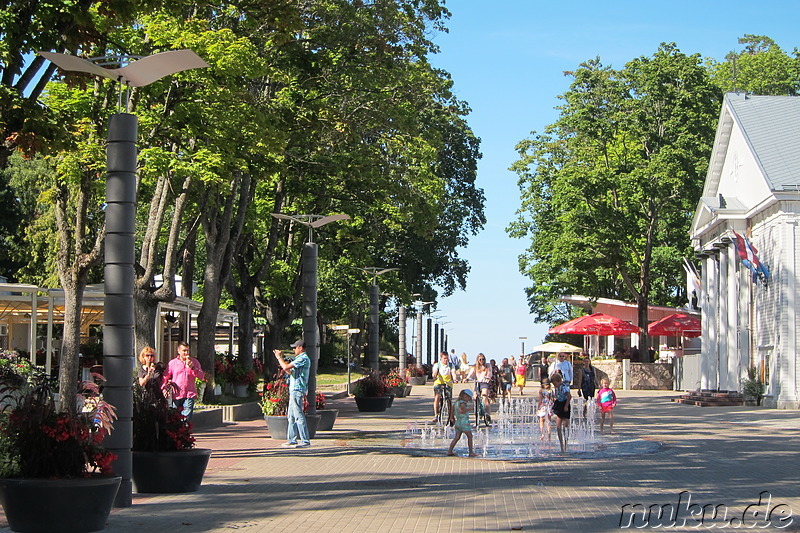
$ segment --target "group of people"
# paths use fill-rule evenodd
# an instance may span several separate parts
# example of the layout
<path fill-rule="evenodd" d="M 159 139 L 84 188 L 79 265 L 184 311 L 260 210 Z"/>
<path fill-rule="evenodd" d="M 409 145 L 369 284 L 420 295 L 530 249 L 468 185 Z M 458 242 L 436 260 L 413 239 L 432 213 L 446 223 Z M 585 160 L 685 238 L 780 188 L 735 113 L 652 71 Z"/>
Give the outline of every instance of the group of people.
<path fill-rule="evenodd" d="M 177 347 L 177 355 L 165 365 L 156 361 L 156 352 L 151 346 L 146 346 L 140 351 L 138 359 L 140 364 L 137 370 L 137 379 L 139 386 L 144 387 L 152 386 L 160 388 L 173 405 L 180 410 L 182 415 L 191 420 L 197 396 L 196 379 L 203 380 L 205 375 L 200 363 L 197 359 L 191 356 L 188 342 L 180 342 Z"/>
<path fill-rule="evenodd" d="M 454 447 L 464 434 L 467 438 L 469 455 L 474 456 L 470 418 L 474 408 L 473 395 L 478 394 L 486 412 L 485 421 L 487 425 L 491 424 L 490 408 L 492 400 L 501 395 L 503 399 L 510 395 L 514 385 L 518 386 L 522 396 L 530 366 L 522 360 L 515 366 L 507 357 L 498 368 L 493 359 L 487 364 L 485 354 L 480 353 L 466 377 L 461 381 L 475 381 L 475 392 L 469 389 L 462 390 L 453 406 L 450 423 L 457 431 L 448 450 L 448 455 L 453 455 Z M 533 365 L 538 370 L 540 385 L 537 414 L 542 440 L 549 440 L 553 416 L 556 420 L 556 426 L 561 452 L 567 451 L 568 433 L 572 395 L 570 387 L 576 379 L 573 366 L 564 353 L 559 353 L 555 362 L 550 366 L 545 355 L 540 362 Z M 578 393 L 586 402 L 595 401 L 600 408 L 601 416 L 600 430 L 604 432 L 605 418 L 609 417 L 610 429 L 613 433 L 613 410 L 618 401 L 607 377 L 600 380 L 601 389 L 597 392 L 597 376 L 588 354 L 583 354 L 583 365 L 577 373 Z M 449 388 L 448 397 L 452 397 L 452 385 L 459 377 L 460 365 L 452 362 L 447 352 L 441 352 L 439 358 L 432 371 L 434 382 L 434 413 L 437 420 L 443 405 L 445 387 Z M 462 362 L 467 356 L 462 354 Z"/>
<path fill-rule="evenodd" d="M 137 370 L 137 380 L 140 387 L 158 387 L 171 402 L 173 406 L 181 410 L 181 414 L 191 420 L 197 396 L 196 379 L 204 380 L 205 375 L 199 361 L 190 355 L 189 343 L 179 342 L 177 349 L 177 355 L 165 365 L 156 361 L 156 351 L 151 347 L 147 346 L 142 349 L 139 355 L 139 366 Z M 295 356 L 290 363 L 283 358 L 281 350 L 273 350 L 279 366 L 289 375 L 288 438 L 282 447 L 295 448 L 310 446 L 309 432 L 303 409 L 303 401 L 307 392 L 311 362 L 305 351 L 305 342 L 301 338 L 291 345 Z"/>

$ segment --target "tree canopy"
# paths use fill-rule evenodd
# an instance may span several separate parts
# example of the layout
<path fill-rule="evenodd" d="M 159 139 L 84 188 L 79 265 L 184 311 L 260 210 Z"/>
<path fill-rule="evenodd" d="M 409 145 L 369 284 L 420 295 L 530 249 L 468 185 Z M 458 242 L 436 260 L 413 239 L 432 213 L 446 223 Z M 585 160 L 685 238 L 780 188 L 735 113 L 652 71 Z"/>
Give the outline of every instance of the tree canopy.
<path fill-rule="evenodd" d="M 673 44 L 662 44 L 653 56 L 636 58 L 619 70 L 603 66 L 598 58 L 581 64 L 577 70 L 569 74 L 574 80 L 562 98 L 559 120 L 546 128 L 545 132 L 517 145 L 521 158 L 512 168 L 519 174 L 523 200 L 518 219 L 508 229 L 512 236 L 529 238 L 532 244 L 521 258 L 521 268 L 534 282 L 528 293 L 532 311 L 538 320 L 555 322 L 567 318 L 564 306 L 558 303 L 561 296 L 576 294 L 636 301 L 646 323 L 647 305 L 652 302 L 667 305 L 681 302 L 679 278 L 675 267 L 690 250 L 687 226 L 702 187 L 720 99 L 698 55 L 685 55 Z"/>

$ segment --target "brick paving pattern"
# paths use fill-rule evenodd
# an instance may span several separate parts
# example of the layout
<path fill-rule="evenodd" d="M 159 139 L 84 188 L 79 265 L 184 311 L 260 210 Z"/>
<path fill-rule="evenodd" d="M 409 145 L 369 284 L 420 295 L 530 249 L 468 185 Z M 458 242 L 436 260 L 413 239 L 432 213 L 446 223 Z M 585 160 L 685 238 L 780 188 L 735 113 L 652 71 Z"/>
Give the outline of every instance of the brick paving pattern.
<path fill-rule="evenodd" d="M 214 450 L 200 491 L 181 495 L 135 495 L 133 507 L 113 510 L 105 532 L 179 533 L 237 531 L 245 533 L 295 531 L 335 532 L 376 531 L 451 532 L 537 531 L 619 531 L 623 505 L 640 511 L 628 528 L 676 531 L 733 530 L 741 523 L 729 521 L 750 507 L 750 523 L 764 514 L 753 514 L 761 491 L 770 491 L 774 530 L 800 531 L 800 455 L 800 413 L 747 407 L 693 407 L 670 402 L 678 393 L 659 391 L 617 391 L 620 401 L 615 413 L 617 437 L 647 439 L 664 443 L 658 451 L 642 455 L 587 459 L 576 453 L 558 461 L 506 461 L 451 457 L 403 449 L 399 444 L 407 422 L 431 419 L 431 386 L 414 387 L 411 397 L 396 400 L 386 413 L 358 414 L 351 399 L 334 400 L 329 407 L 341 409 L 333 431 L 319 433 L 308 449 L 283 449 L 269 437 L 264 420 L 245 421 L 198 433 L 198 446 Z M 686 507 L 675 523 L 642 522 L 642 509 L 676 503 L 684 490 L 695 507 Z M 699 523 L 689 511 L 724 504 L 728 516 Z M 798 514 L 779 523 L 780 513 Z M 623 516 L 622 525 L 627 525 L 630 513 Z"/>

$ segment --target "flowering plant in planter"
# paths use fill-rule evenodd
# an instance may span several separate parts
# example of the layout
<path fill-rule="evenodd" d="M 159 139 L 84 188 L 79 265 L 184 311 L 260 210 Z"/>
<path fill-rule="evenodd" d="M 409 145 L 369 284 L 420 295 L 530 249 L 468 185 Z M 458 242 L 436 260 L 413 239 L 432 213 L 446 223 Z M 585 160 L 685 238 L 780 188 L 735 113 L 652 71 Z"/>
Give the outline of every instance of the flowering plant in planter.
<path fill-rule="evenodd" d="M 406 370 L 406 374 L 407 378 L 412 377 L 421 377 L 425 376 L 425 372 L 423 368 L 415 365 L 409 365 Z"/>
<path fill-rule="evenodd" d="M 170 406 L 158 382 L 151 380 L 143 387 L 136 384 L 134 388 L 133 401 L 133 439 L 132 450 L 154 452 L 186 450 L 194 447 L 195 439 L 192 434 L 192 424 L 186 417 L 181 414 L 180 410 Z"/>
<path fill-rule="evenodd" d="M 385 379 L 387 386 L 391 388 L 405 388 L 406 384 L 405 380 L 400 376 L 399 368 L 390 370 Z"/>
<path fill-rule="evenodd" d="M 0 379 L 8 381 L 20 385 L 29 380 L 35 371 L 42 371 L 41 367 L 33 365 L 30 360 L 22 357 L 14 350 L 2 350 L 0 353 Z"/>
<path fill-rule="evenodd" d="M 316 394 L 316 406 L 315 404 L 316 409 L 324 409 L 325 407 L 325 396 L 319 391 L 317 391 Z"/>
<path fill-rule="evenodd" d="M 316 398 L 315 409 L 320 410 L 325 408 L 325 397 L 321 392 L 317 391 L 316 394 Z M 307 395 L 303 400 L 303 409 L 305 413 L 309 413 L 308 412 L 310 406 Z"/>
<path fill-rule="evenodd" d="M 227 359 L 224 354 L 217 353 L 215 357 L 214 366 L 214 378 L 215 384 L 219 385 L 223 390 L 228 382 L 232 382 L 230 376 L 232 365 Z"/>
<path fill-rule="evenodd" d="M 94 474 L 112 474 L 111 464 L 117 456 L 105 450 L 102 444 L 104 437 L 110 433 L 116 416 L 113 407 L 101 399 L 98 385 L 93 381 L 82 382 L 77 395 L 78 405 L 77 412 L 57 412 L 52 396 L 52 381 L 42 375 L 34 378 L 35 384 L 7 385 L 0 386 L 0 397 L 6 406 L 0 416 L 0 477 L 43 478 L 75 478 L 88 477 Z M 93 378 L 104 379 L 98 374 L 93 374 Z"/>
<path fill-rule="evenodd" d="M 289 397 L 289 391 L 285 373 L 282 369 L 272 379 L 264 383 L 262 390 L 259 394 L 261 397 L 260 404 L 263 414 L 267 416 L 286 416 L 288 411 Z"/>
<path fill-rule="evenodd" d="M 373 372 L 364 376 L 355 382 L 352 388 L 352 392 L 355 397 L 380 397 L 386 395 L 388 387 L 384 379 L 377 372 Z"/>

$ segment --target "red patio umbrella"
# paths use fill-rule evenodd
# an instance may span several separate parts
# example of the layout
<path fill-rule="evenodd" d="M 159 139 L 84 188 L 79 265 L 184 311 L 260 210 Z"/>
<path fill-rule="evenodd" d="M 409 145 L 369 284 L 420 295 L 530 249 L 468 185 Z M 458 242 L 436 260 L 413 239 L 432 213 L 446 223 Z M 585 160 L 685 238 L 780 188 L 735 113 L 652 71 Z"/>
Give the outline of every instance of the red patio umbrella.
<path fill-rule="evenodd" d="M 630 334 L 639 332 L 639 327 L 615 317 L 601 313 L 594 313 L 594 314 L 582 316 L 562 324 L 555 326 L 549 330 L 549 333 L 596 335 L 604 336 Z"/>
<path fill-rule="evenodd" d="M 698 317 L 681 313 L 675 313 L 657 321 L 653 322 L 648 325 L 648 334 L 654 336 L 664 335 L 689 337 L 689 338 L 701 336 L 701 319 Z"/>

